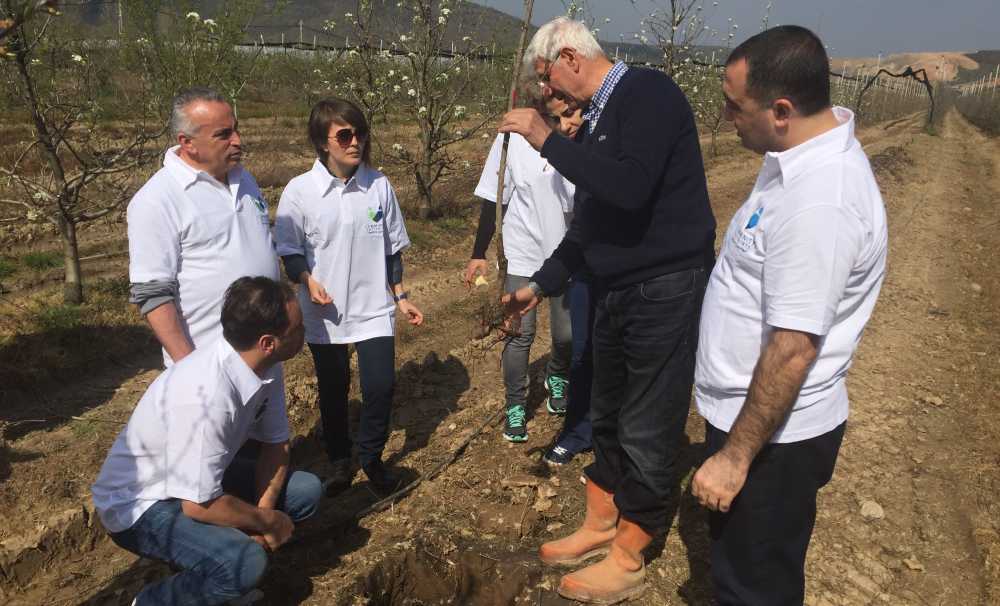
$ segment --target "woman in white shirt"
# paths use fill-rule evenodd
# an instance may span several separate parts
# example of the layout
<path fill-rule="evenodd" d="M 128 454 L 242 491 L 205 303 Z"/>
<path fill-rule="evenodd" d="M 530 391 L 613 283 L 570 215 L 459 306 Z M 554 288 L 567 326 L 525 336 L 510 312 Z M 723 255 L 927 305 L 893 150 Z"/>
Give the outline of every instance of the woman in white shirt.
<path fill-rule="evenodd" d="M 504 287 L 508 293 L 528 284 L 530 276 L 541 268 L 543 262 L 555 249 L 567 231 L 573 208 L 574 186 L 566 180 L 520 135 L 511 133 L 505 175 L 503 233 L 504 253 L 508 260 L 508 273 Z M 521 318 L 520 335 L 507 339 L 501 360 L 506 390 L 506 420 L 503 437 L 511 442 L 525 442 L 527 438 L 525 409 L 529 382 L 528 371 L 529 352 L 535 336 L 536 311 L 532 310 Z M 568 302 L 563 296 L 550 297 L 550 326 L 552 346 L 545 383 L 549 396 L 546 407 L 551 414 L 566 414 L 572 351 L 571 323 Z M 496 139 L 488 157 L 475 193 L 483 202 L 477 235 L 471 260 L 467 264 L 465 279 L 470 285 L 477 274 L 486 274 L 485 252 L 495 230 L 495 208 L 502 139 L 501 134 Z M 582 124 L 581 110 L 570 110 L 558 99 L 543 100 L 534 81 L 521 88 L 523 96 L 549 119 L 554 129 L 563 136 L 574 137 Z"/>
<path fill-rule="evenodd" d="M 385 494 L 397 488 L 400 479 L 383 466 L 381 457 L 388 435 L 395 378 L 394 324 L 396 308 L 413 325 L 421 325 L 424 315 L 408 299 L 403 287 L 401 251 L 410 244 L 396 196 L 386 176 L 370 166 L 369 126 L 361 110 L 349 101 L 334 98 L 318 102 L 311 111 L 307 132 L 318 157 L 311 169 L 289 181 L 280 199 L 275 226 L 277 248 L 289 277 L 300 284 L 299 294 L 306 330 L 306 338 L 316 367 L 324 442 L 332 467 L 328 493 L 335 493 L 349 486 L 353 475 L 350 461 L 352 444 L 348 431 L 348 395 L 350 384 L 349 343 L 357 350 L 363 404 L 356 440 L 359 464 L 376 491 Z"/>

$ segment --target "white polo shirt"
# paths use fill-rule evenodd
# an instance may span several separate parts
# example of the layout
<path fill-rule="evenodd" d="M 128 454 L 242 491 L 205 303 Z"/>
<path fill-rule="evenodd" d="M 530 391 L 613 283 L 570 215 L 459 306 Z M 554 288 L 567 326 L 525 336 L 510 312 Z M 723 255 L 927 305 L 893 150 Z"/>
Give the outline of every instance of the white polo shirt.
<path fill-rule="evenodd" d="M 753 370 L 774 326 L 820 335 L 818 354 L 787 420 L 775 433 L 771 442 L 796 442 L 826 433 L 848 419 L 848 406 L 845 377 L 865 325 L 872 312 L 884 277 L 888 239 L 885 210 L 870 164 L 854 134 L 853 113 L 837 106 L 833 111 L 841 125 L 783 153 L 767 153 L 755 187 L 730 224 L 707 288 L 701 319 L 694 394 L 700 414 L 713 426 L 728 433 L 745 401 Z"/>
<path fill-rule="evenodd" d="M 285 404 L 269 397 L 269 386 L 280 377 L 280 368 L 274 366 L 263 380 L 257 376 L 225 339 L 215 344 L 199 348 L 163 373 L 151 384 L 137 405 L 128 423 L 116 439 L 92 488 L 93 501 L 104 526 L 111 532 L 120 532 L 131 527 L 149 507 L 161 500 L 180 499 L 201 503 L 222 496 L 222 477 L 242 444 L 250 437 L 265 443 L 280 443 L 288 440 L 289 430 Z"/>
<path fill-rule="evenodd" d="M 130 263 L 129 268 L 130 282 L 178 281 L 179 296 L 176 302 L 181 314 L 182 325 L 196 348 L 217 341 L 222 335 L 220 320 L 224 292 L 232 282 L 243 276 L 264 276 L 277 280 L 280 275 L 271 235 L 267 206 L 253 177 L 239 165 L 228 173 L 228 187 L 205 172 L 194 169 L 179 157 L 176 146 L 166 151 L 163 166 L 134 196 L 128 205 L 127 214 Z M 168 367 L 172 362 L 164 349 L 164 362 Z"/>
<path fill-rule="evenodd" d="M 505 174 L 504 203 L 507 207 L 502 226 L 504 253 L 508 260 L 508 272 L 513 275 L 530 277 L 538 270 L 563 239 L 571 219 L 575 186 L 560 175 L 521 135 L 511 133 Z M 475 191 L 476 196 L 496 203 L 498 176 L 503 136 L 499 135 L 494 142 Z"/>
<path fill-rule="evenodd" d="M 363 163 L 347 182 L 332 175 L 318 158 L 311 170 L 292 179 L 282 193 L 275 220 L 275 234 L 279 256 L 303 254 L 312 276 L 324 286 L 333 303 L 323 306 L 311 302 L 308 290 L 303 284 L 299 288 L 299 299 L 303 314 L 307 342 L 315 344 L 350 343 L 394 334 L 395 304 L 388 288 L 386 257 L 402 250 L 410 245 L 399 204 L 387 176 Z"/>

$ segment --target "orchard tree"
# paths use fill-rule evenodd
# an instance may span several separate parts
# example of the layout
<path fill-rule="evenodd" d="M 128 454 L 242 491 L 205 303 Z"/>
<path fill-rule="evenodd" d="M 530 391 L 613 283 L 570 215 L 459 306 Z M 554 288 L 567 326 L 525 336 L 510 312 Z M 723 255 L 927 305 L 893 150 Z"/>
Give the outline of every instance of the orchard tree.
<path fill-rule="evenodd" d="M 468 163 L 451 152 L 454 145 L 472 138 L 495 119 L 505 98 L 504 83 L 508 78 L 493 74 L 483 58 L 490 46 L 472 39 L 475 29 L 463 0 L 401 0 L 393 3 L 398 9 L 396 23 L 378 24 L 379 15 L 388 14 L 384 0 L 359 0 L 356 11 L 343 16 L 354 27 L 357 46 L 346 53 L 327 82 L 330 89 L 350 97 L 361 105 L 371 121 L 387 125 L 396 123 L 416 125 L 417 134 L 412 138 L 393 136 L 398 141 L 389 147 L 375 132 L 381 155 L 403 165 L 414 178 L 419 196 L 418 214 L 422 218 L 432 217 L 438 209 L 434 191 L 440 180 Z M 376 45 L 382 32 L 389 32 L 393 39 L 387 44 L 383 41 Z M 502 66 L 501 72 L 506 74 L 510 66 Z"/>
<path fill-rule="evenodd" d="M 234 26 L 223 20 L 204 19 L 192 12 L 170 21 L 137 19 L 117 41 L 79 38 L 79 27 L 41 8 L 52 9 L 52 3 L 0 1 L 5 58 L 0 60 L 0 75 L 10 96 L 17 99 L 14 109 L 30 126 L 30 136 L 6 148 L 15 150 L 0 163 L 0 204 L 19 213 L 27 221 L 52 223 L 62 238 L 65 276 L 64 301 L 75 305 L 83 301 L 83 286 L 80 268 L 78 226 L 118 211 L 140 184 L 137 175 L 161 155 L 170 98 L 181 85 L 222 82 L 230 95 L 239 94 L 238 78 L 226 79 L 225 62 L 229 60 L 234 37 L 215 33 Z M 171 42 L 164 41 L 163 27 L 179 33 Z"/>

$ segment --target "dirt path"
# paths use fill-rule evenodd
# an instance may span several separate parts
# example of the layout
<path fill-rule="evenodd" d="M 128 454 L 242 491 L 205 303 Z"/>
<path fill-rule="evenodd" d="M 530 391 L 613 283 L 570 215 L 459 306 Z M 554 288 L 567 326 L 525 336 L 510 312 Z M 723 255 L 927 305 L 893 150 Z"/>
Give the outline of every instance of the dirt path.
<path fill-rule="evenodd" d="M 1000 140 L 986 138 L 953 112 L 938 137 L 922 133 L 920 115 L 863 130 L 860 136 L 875 164 L 889 213 L 891 244 L 889 274 L 850 377 L 852 414 L 834 481 L 821 493 L 819 517 L 807 568 L 809 604 L 1000 604 L 1000 507 L 994 503 L 999 492 L 1000 424 L 992 410 L 999 386 L 997 320 L 1000 171 Z M 561 424 L 539 408 L 529 423 L 530 441 L 524 446 L 507 445 L 493 426 L 471 443 L 452 467 L 393 508 L 355 523 L 353 514 L 374 500 L 360 477 L 352 490 L 330 501 L 297 541 L 276 557 L 264 584 L 268 604 L 477 604 L 566 604 L 552 592 L 559 573 L 539 567 L 532 557 L 537 545 L 577 523 L 583 512 L 578 477 L 587 455 L 553 473 L 537 462 Z M 408 283 L 429 318 L 425 330 L 401 330 L 398 353 L 400 384 L 388 452 L 391 460 L 416 471 L 426 471 L 451 454 L 501 403 L 496 349 L 485 352 L 470 344 L 472 299 L 465 295 L 458 276 L 469 246 L 465 240 L 449 248 L 427 251 L 408 270 Z M 6 502 L 14 485 L 24 496 L 8 501 L 29 509 L 17 527 L 53 525 L 46 515 L 79 508 L 88 484 L 117 428 L 102 420 L 124 418 L 155 370 L 130 377 L 103 378 L 105 404 L 79 415 L 83 419 L 49 432 L 36 432 L 10 444 L 14 454 L 3 488 Z M 85 525 L 54 537 L 46 547 L 64 554 L 54 563 L 41 562 L 33 581 L 23 590 L 0 584 L 0 601 L 13 604 L 127 604 L 141 583 L 164 573 L 163 568 L 126 555 Z M 687 483 L 701 455 L 702 422 L 692 413 L 673 528 L 650 549 L 649 590 L 634 604 L 710 604 L 705 515 L 690 496 Z M 709 165 L 709 184 L 721 231 L 753 184 L 760 160 L 746 152 L 731 152 Z M 288 366 L 290 414 L 295 429 L 308 435 L 316 420 L 311 362 L 303 355 Z M 531 403 L 536 407 L 544 397 L 538 383 L 548 346 L 544 313 L 533 354 Z M 296 447 L 296 458 L 322 474 L 315 437 L 308 437 Z M 31 494 L 52 507 L 30 508 Z"/>

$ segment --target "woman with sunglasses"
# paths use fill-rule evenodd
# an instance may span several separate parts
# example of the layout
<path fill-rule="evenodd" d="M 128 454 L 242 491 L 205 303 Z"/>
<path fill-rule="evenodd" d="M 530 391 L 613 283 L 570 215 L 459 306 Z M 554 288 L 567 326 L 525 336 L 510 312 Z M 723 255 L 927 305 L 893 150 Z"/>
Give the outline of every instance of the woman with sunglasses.
<path fill-rule="evenodd" d="M 283 260 L 287 276 L 300 284 L 299 295 L 309 345 L 317 373 L 323 438 L 332 469 L 328 484 L 328 495 L 348 488 L 353 477 L 347 407 L 350 382 L 350 358 L 347 344 L 353 344 L 357 354 L 363 404 L 356 439 L 358 461 L 376 493 L 387 494 L 399 486 L 399 478 L 384 467 L 381 457 L 387 439 L 395 381 L 394 323 L 396 308 L 414 326 L 422 325 L 423 315 L 408 299 L 403 287 L 401 251 L 410 244 L 396 196 L 386 176 L 370 166 L 369 127 L 361 110 L 349 101 L 335 98 L 320 101 L 312 108 L 307 132 L 318 157 L 309 171 L 292 179 L 283 191 L 277 212 L 275 230 L 278 253 Z"/>

